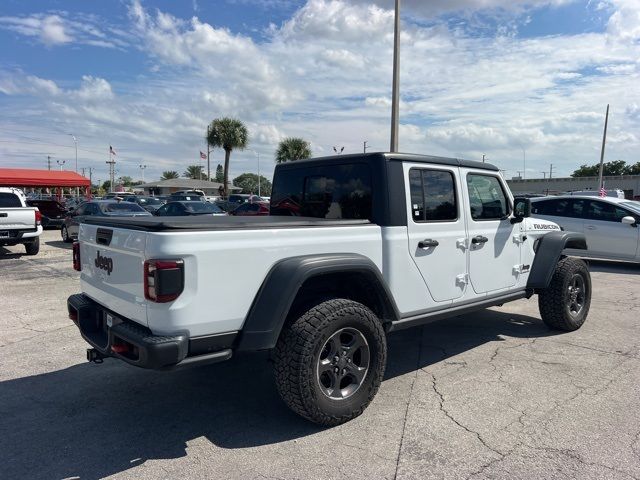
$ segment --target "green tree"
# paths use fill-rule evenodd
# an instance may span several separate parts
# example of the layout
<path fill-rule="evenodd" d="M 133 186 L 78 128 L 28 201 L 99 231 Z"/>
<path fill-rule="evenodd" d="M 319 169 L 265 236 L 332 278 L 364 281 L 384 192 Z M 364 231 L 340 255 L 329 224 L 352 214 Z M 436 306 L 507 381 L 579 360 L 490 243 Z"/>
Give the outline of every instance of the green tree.
<path fill-rule="evenodd" d="M 110 181 L 108 180 L 102 183 L 101 189 L 105 191 L 105 192 L 109 192 L 110 186 Z"/>
<path fill-rule="evenodd" d="M 180 177 L 177 171 L 164 171 L 162 175 L 161 180 L 175 179 Z"/>
<path fill-rule="evenodd" d="M 123 176 L 119 178 L 117 183 L 121 184 L 124 186 L 131 186 L 133 182 L 133 181 L 132 177 L 128 176 Z"/>
<path fill-rule="evenodd" d="M 258 175 L 251 173 L 244 173 L 233 179 L 233 185 L 242 188 L 242 193 L 247 194 L 258 194 Z M 261 175 L 260 178 L 260 194 L 266 196 L 271 196 L 272 184 L 268 179 Z"/>
<path fill-rule="evenodd" d="M 228 117 L 225 117 L 213 120 L 209 126 L 206 140 L 210 146 L 223 148 L 225 152 L 224 174 L 223 181 L 225 197 L 228 197 L 228 187 L 229 180 L 228 176 L 229 168 L 229 163 L 231 152 L 235 149 L 243 150 L 248 145 L 249 139 L 248 131 L 244 123 L 239 120 Z"/>
<path fill-rule="evenodd" d="M 625 174 L 632 175 L 640 175 L 640 162 L 638 162 L 632 165 L 627 165 L 626 169 Z"/>
<path fill-rule="evenodd" d="M 224 170 L 222 166 L 223 165 L 218 164 L 216 170 L 215 177 L 215 181 L 222 184 L 224 181 Z"/>
<path fill-rule="evenodd" d="M 625 174 L 628 174 L 628 168 L 625 161 L 621 160 L 615 160 L 617 161 L 605 162 L 603 165 L 603 176 L 617 176 Z M 571 174 L 572 177 L 597 177 L 599 174 L 599 164 L 589 166 L 583 165 Z"/>
<path fill-rule="evenodd" d="M 183 174 L 183 177 L 197 180 L 203 178 L 203 166 L 197 165 L 189 165 Z"/>
<path fill-rule="evenodd" d="M 289 137 L 284 139 L 280 142 L 276 151 L 276 163 L 281 163 L 309 158 L 313 155 L 310 148 L 310 143 L 301 138 L 295 137 Z"/>

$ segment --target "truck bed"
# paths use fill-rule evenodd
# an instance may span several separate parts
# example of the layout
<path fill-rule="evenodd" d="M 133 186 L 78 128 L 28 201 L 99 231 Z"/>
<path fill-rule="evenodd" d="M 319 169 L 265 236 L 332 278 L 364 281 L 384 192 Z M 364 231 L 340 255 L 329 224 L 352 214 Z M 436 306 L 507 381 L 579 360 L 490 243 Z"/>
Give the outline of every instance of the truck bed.
<path fill-rule="evenodd" d="M 87 224 L 152 232 L 173 231 L 195 231 L 251 229 L 296 228 L 325 227 L 339 227 L 355 225 L 370 225 L 369 220 L 347 220 L 323 219 L 307 217 L 281 216 L 258 216 L 254 217 L 240 216 L 215 217 L 211 216 L 188 216 L 184 217 L 135 217 L 131 218 L 121 217 L 116 218 L 94 217 L 87 217 L 82 221 Z"/>

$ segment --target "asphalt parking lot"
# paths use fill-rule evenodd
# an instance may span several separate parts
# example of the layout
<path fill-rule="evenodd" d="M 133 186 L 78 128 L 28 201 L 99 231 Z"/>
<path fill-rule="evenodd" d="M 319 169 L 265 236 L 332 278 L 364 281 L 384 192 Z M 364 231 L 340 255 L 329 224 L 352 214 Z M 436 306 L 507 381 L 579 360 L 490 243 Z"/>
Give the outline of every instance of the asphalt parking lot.
<path fill-rule="evenodd" d="M 110 359 L 100 366 L 85 362 L 86 345 L 66 315 L 66 296 L 78 292 L 78 273 L 72 270 L 70 246 L 61 242 L 58 231 L 45 231 L 38 257 L 25 256 L 23 246 L 0 248 L 0 438 L 1 479 L 116 478 L 278 478 L 283 479 L 406 478 L 552 478 L 613 479 L 640 478 L 640 266 L 591 263 L 594 293 L 590 317 L 581 330 L 567 334 L 551 333 L 539 319 L 536 298 L 394 334 L 389 338 L 389 361 L 386 378 L 374 402 L 360 418 L 336 428 L 321 429 L 297 417 L 281 403 L 272 380 L 270 366 L 262 356 L 251 356 L 212 366 L 169 373 L 146 372 Z"/>

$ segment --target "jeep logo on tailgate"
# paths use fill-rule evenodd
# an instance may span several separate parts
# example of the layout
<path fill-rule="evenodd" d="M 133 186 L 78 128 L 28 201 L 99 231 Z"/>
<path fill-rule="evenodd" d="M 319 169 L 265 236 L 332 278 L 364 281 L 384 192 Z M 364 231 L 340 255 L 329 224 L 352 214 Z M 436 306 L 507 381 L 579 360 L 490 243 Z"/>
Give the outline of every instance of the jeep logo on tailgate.
<path fill-rule="evenodd" d="M 99 251 L 97 251 L 97 255 L 95 261 L 95 266 L 100 269 L 105 270 L 109 276 L 113 269 L 113 259 L 105 256 L 101 256 Z"/>

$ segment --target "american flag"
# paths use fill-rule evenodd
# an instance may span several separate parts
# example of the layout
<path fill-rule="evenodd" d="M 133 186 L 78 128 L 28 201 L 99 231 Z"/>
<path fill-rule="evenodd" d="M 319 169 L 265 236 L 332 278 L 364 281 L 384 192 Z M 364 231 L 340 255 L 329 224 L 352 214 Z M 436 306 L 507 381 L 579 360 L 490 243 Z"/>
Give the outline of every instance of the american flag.
<path fill-rule="evenodd" d="M 117 155 L 115 151 L 111 145 L 110 145 L 109 149 L 109 153 L 113 155 Z"/>
<path fill-rule="evenodd" d="M 606 197 L 607 196 L 607 192 L 603 185 L 600 189 L 599 192 L 599 197 L 602 198 Z"/>
<path fill-rule="evenodd" d="M 200 151 L 200 158 L 204 160 L 207 158 L 206 154 L 204 152 Z"/>

